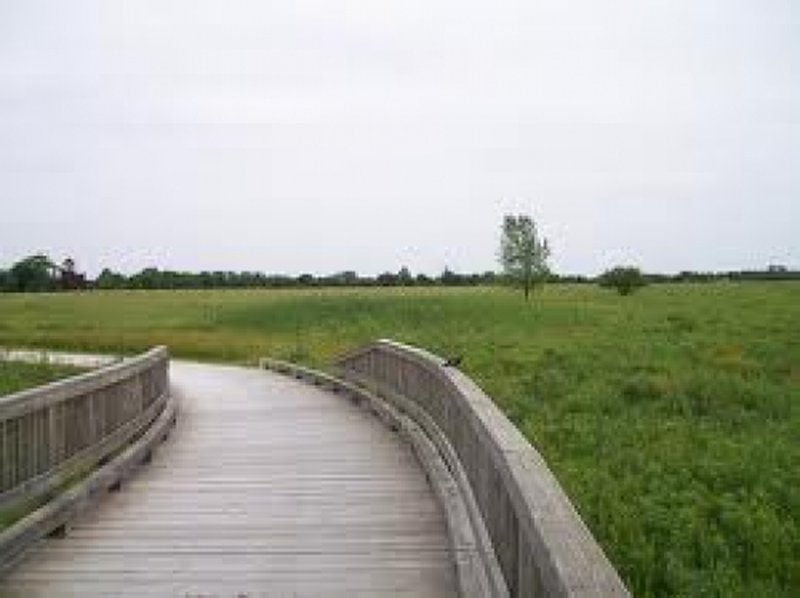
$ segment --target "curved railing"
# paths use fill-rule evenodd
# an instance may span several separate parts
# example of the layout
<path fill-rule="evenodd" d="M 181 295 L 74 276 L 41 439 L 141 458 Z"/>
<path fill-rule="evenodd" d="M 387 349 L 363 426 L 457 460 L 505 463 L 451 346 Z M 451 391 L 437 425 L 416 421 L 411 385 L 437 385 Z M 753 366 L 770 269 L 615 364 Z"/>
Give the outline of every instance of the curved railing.
<path fill-rule="evenodd" d="M 349 397 L 351 401 L 373 413 L 392 431 L 399 434 L 408 442 L 418 459 L 433 490 L 443 509 L 448 532 L 450 548 L 453 552 L 457 586 L 460 595 L 472 598 L 508 598 L 508 590 L 486 530 L 468 487 L 469 485 L 456 457 L 441 436 L 431 432 L 424 417 L 419 413 L 411 415 L 415 408 L 406 400 L 396 396 L 389 401 L 384 393 L 380 396 L 358 384 L 349 382 L 325 372 L 279 360 L 264 358 L 259 360 L 259 367 L 283 374 Z"/>
<path fill-rule="evenodd" d="M 468 481 L 472 496 L 486 528 L 509 592 L 513 596 L 626 596 L 628 591 L 539 454 L 487 396 L 464 374 L 443 364 L 443 360 L 425 351 L 390 341 L 379 341 L 341 359 L 338 364 L 340 375 L 388 398 L 399 395 L 397 404 L 410 401 L 411 407 L 406 409 L 433 438 L 446 437 L 447 451 L 454 451 Z"/>
<path fill-rule="evenodd" d="M 168 372 L 169 357 L 166 348 L 159 347 L 137 357 L 68 379 L 0 398 L 0 513 L 16 512 L 21 518 L 0 532 L 0 576 L 4 575 L 24 554 L 26 550 L 44 536 L 64 534 L 70 521 L 106 490 L 116 490 L 144 462 L 148 462 L 157 444 L 165 438 L 176 421 L 177 413 L 175 402 L 169 393 Z"/>
<path fill-rule="evenodd" d="M 144 430 L 160 413 L 166 404 L 168 392 L 168 350 L 164 347 L 159 347 L 137 357 L 77 376 L 0 398 L 0 508 L 12 508 L 24 501 L 31 501 L 56 489 L 73 477 L 87 471 L 106 460 Z"/>

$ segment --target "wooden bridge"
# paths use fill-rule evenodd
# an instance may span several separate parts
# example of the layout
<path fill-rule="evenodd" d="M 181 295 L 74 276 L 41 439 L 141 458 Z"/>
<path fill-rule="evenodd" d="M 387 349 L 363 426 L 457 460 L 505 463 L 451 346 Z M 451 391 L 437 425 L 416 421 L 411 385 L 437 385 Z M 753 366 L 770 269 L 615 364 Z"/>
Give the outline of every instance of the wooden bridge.
<path fill-rule="evenodd" d="M 626 595 L 626 589 L 536 453 L 465 376 L 443 367 L 435 355 L 383 341 L 344 358 L 336 377 L 269 360 L 259 369 L 171 362 L 168 381 L 165 349 L 67 381 L 0 399 L 1 505 L 8 509 L 39 495 L 42 506 L 0 534 L 0 596 L 389 596 Z"/>

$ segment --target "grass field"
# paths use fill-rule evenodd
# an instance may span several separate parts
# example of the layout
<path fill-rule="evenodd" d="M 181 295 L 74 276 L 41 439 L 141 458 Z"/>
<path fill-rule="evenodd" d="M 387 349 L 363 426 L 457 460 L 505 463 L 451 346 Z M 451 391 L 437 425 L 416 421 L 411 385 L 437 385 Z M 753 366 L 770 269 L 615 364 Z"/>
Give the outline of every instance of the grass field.
<path fill-rule="evenodd" d="M 212 360 L 252 361 L 263 354 L 319 366 L 346 350 L 381 336 L 423 346 L 444 355 L 464 354 L 462 369 L 475 378 L 541 451 L 632 590 L 639 596 L 800 596 L 800 283 L 715 284 L 653 286 L 627 299 L 591 286 L 550 286 L 527 306 L 518 294 L 504 289 L 388 289 L 360 290 L 141 292 L 0 296 L 0 345 L 131 352 L 163 342 L 178 356 Z"/>
<path fill-rule="evenodd" d="M 0 362 L 0 397 L 25 389 L 37 386 L 83 372 L 84 369 L 72 366 L 43 363 Z"/>

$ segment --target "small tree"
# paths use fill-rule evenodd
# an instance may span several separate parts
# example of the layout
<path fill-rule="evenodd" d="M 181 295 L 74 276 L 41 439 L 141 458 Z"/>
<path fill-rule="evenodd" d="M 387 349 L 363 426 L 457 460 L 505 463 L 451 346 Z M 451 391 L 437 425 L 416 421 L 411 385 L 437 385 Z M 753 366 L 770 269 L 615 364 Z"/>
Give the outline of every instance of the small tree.
<path fill-rule="evenodd" d="M 601 287 L 616 289 L 621 296 L 630 295 L 640 288 L 646 285 L 647 282 L 639 268 L 635 267 L 618 266 L 603 273 L 598 280 Z"/>
<path fill-rule="evenodd" d="M 127 280 L 124 275 L 114 272 L 108 268 L 104 268 L 95 281 L 95 286 L 100 289 L 120 289 L 125 287 Z"/>
<path fill-rule="evenodd" d="M 56 279 L 55 275 L 56 267 L 49 257 L 43 254 L 37 254 L 25 258 L 19 261 L 12 266 L 9 274 L 12 290 L 23 292 L 40 292 L 51 291 L 55 289 L 55 283 Z"/>
<path fill-rule="evenodd" d="M 531 217 L 522 215 L 506 215 L 503 220 L 500 251 L 500 260 L 506 277 L 513 282 L 523 286 L 526 302 L 536 285 L 544 282 L 549 272 L 547 261 L 551 253 L 546 239 L 540 238 L 536 225 Z"/>

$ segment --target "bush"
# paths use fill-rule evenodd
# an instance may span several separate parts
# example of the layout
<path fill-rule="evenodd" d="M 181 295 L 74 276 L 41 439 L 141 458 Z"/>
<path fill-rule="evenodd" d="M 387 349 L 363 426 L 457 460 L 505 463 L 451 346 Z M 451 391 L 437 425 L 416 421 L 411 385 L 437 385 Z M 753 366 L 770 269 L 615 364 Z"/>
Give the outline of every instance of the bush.
<path fill-rule="evenodd" d="M 606 288 L 613 288 L 617 290 L 620 295 L 629 295 L 647 284 L 645 278 L 639 269 L 634 267 L 619 266 L 605 272 L 600 276 L 599 281 L 600 286 Z"/>

